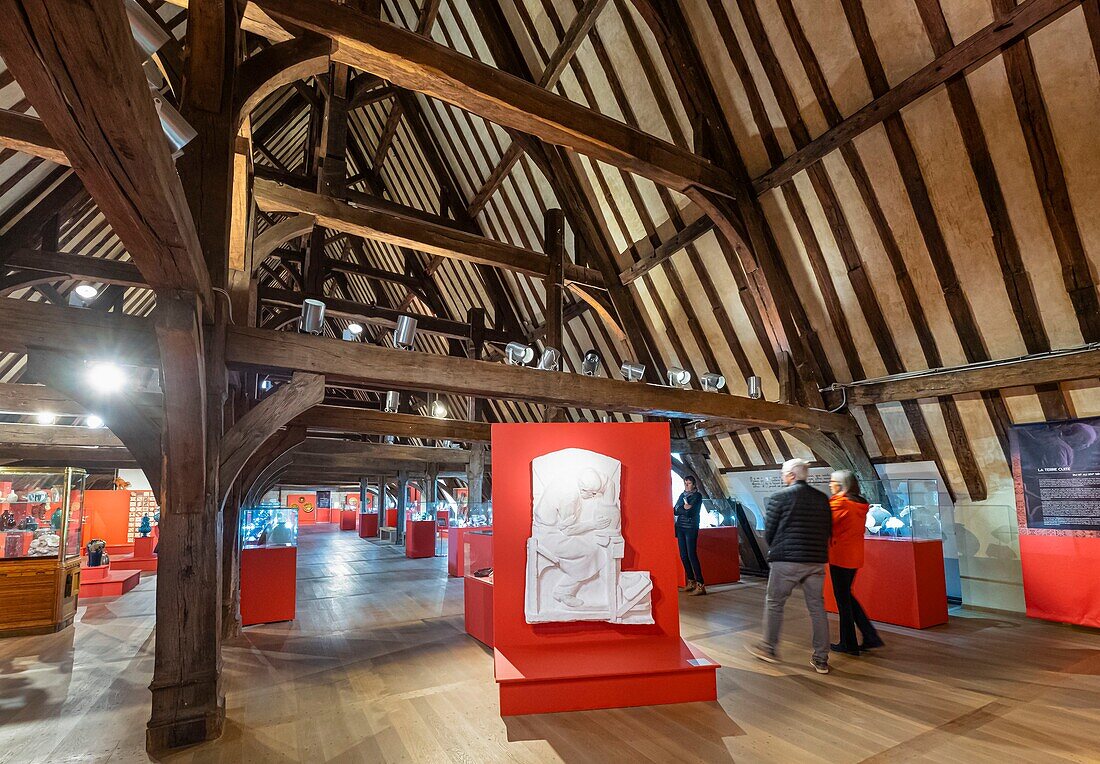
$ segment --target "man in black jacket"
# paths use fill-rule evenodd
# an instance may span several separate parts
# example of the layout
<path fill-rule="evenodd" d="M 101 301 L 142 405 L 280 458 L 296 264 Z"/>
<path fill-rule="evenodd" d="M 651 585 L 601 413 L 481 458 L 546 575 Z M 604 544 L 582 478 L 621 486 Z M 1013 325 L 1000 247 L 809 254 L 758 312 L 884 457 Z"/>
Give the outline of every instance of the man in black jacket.
<path fill-rule="evenodd" d="M 828 559 L 828 545 L 832 523 L 830 505 L 826 495 L 807 485 L 808 466 L 802 459 L 792 459 L 783 464 L 782 477 L 787 486 L 769 498 L 767 507 L 765 537 L 769 545 L 768 557 L 770 566 L 763 625 L 763 640 L 747 649 L 758 659 L 773 663 L 778 662 L 777 647 L 782 624 L 785 603 L 795 587 L 801 584 L 812 625 L 814 650 L 811 663 L 818 673 L 828 674 L 829 630 L 823 602 L 824 567 Z"/>

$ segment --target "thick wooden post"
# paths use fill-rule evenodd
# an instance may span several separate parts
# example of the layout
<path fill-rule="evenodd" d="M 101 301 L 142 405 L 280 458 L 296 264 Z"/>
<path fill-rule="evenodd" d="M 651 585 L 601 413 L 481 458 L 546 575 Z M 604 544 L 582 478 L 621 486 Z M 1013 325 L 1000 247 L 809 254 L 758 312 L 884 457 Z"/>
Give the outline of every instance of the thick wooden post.
<path fill-rule="evenodd" d="M 544 222 L 545 246 L 546 253 L 550 260 L 550 272 L 544 281 L 546 296 L 545 332 L 544 345 L 561 351 L 563 334 L 562 317 L 564 286 L 563 281 L 565 253 L 564 234 L 564 217 L 561 209 L 550 209 L 545 213 Z"/>
<path fill-rule="evenodd" d="M 401 544 L 404 539 L 404 529 L 406 517 L 408 490 L 408 476 L 406 472 L 402 471 L 398 473 L 397 488 L 397 513 L 396 530 L 394 536 L 395 544 Z"/>
<path fill-rule="evenodd" d="M 359 507 L 361 512 L 365 511 L 367 506 L 367 501 L 369 493 L 369 483 L 368 478 L 362 477 L 360 480 L 360 490 L 359 495 L 360 499 L 360 503 Z"/>
<path fill-rule="evenodd" d="M 482 443 L 473 443 L 471 447 L 470 461 L 467 470 L 467 478 L 469 493 L 469 503 L 471 507 L 484 501 L 483 492 L 486 448 Z"/>
<path fill-rule="evenodd" d="M 379 477 L 379 521 L 378 525 L 379 529 L 379 537 L 381 534 L 381 529 L 385 524 L 388 499 L 388 486 L 386 476 Z"/>

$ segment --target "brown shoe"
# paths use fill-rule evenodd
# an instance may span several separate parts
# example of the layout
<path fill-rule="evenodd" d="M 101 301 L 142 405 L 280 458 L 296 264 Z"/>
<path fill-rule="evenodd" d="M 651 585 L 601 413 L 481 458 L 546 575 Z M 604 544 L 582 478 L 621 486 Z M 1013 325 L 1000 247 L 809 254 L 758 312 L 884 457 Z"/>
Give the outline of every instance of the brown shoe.
<path fill-rule="evenodd" d="M 678 592 L 685 592 L 689 593 L 693 591 L 698 584 L 694 581 L 689 580 L 685 586 L 678 587 Z"/>
<path fill-rule="evenodd" d="M 704 584 L 700 583 L 696 583 L 695 589 L 687 593 L 690 596 L 695 596 L 706 595 L 707 593 L 706 589 Z"/>

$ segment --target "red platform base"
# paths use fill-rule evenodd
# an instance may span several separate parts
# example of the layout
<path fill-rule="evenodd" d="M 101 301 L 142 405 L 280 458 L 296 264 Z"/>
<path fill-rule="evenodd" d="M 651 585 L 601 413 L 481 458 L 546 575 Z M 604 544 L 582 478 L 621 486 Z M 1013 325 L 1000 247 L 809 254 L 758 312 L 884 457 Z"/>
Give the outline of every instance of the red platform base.
<path fill-rule="evenodd" d="M 1083 536 L 1062 536 L 1022 534 L 1019 538 L 1026 612 L 1029 617 L 1100 628 L 1100 538 Z"/>
<path fill-rule="evenodd" d="M 292 547 L 243 549 L 241 553 L 240 574 L 240 606 L 242 625 L 293 620 L 295 616 L 296 596 L 296 548 Z"/>
<path fill-rule="evenodd" d="M 135 538 L 131 554 L 123 554 L 116 556 L 111 556 L 110 563 L 112 568 L 116 570 L 129 570 L 157 572 L 157 556 L 152 552 L 156 546 L 156 539 L 151 536 Z"/>
<path fill-rule="evenodd" d="M 865 540 L 865 564 L 856 576 L 853 592 L 871 620 L 918 629 L 923 629 L 948 622 L 948 612 L 942 543 L 938 540 L 913 540 L 869 538 Z M 826 574 L 825 587 L 825 605 L 829 612 L 837 612 L 830 577 Z"/>
<path fill-rule="evenodd" d="M 358 535 L 362 538 L 376 538 L 379 534 L 379 517 L 377 513 L 360 513 L 358 516 Z"/>
<path fill-rule="evenodd" d="M 110 570 L 108 565 L 97 568 L 82 568 L 79 595 L 80 599 L 95 597 L 120 596 L 132 590 L 140 581 L 141 572 L 137 570 L 128 570 L 118 571 Z M 97 571 L 89 578 L 85 576 L 85 571 Z"/>
<path fill-rule="evenodd" d="M 510 649 L 507 655 L 495 649 L 495 671 L 500 693 L 500 713 L 504 716 L 680 703 L 713 701 L 717 699 L 716 672 L 720 665 L 682 639 L 655 646 L 652 640 L 645 640 L 645 646 L 634 650 L 624 642 L 573 645 L 568 651 L 548 653 L 536 647 Z"/>
<path fill-rule="evenodd" d="M 354 511 L 342 510 L 340 514 L 339 522 L 341 531 L 352 531 L 356 530 L 356 519 L 357 513 Z"/>
<path fill-rule="evenodd" d="M 494 647 L 493 632 L 493 581 L 492 576 L 481 578 L 467 575 L 464 579 L 464 596 L 465 632 L 480 642 L 490 647 Z"/>
<path fill-rule="evenodd" d="M 434 520 L 407 520 L 405 531 L 405 553 L 407 558 L 426 558 L 435 556 L 436 542 L 436 524 Z"/>

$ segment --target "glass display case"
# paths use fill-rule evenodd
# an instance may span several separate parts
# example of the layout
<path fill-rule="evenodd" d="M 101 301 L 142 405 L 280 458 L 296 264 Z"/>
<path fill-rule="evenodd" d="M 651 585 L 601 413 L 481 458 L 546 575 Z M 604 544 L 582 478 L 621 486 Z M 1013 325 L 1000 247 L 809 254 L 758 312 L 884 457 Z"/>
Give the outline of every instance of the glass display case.
<path fill-rule="evenodd" d="M 920 540 L 938 540 L 942 538 L 940 511 L 940 493 L 937 480 L 928 479 L 901 479 L 897 480 L 883 480 L 876 484 L 878 502 L 872 501 L 866 520 L 866 537 Z"/>
<path fill-rule="evenodd" d="M 700 529 L 727 527 L 734 527 L 738 526 L 735 503 L 734 499 L 704 499 L 700 513 Z"/>
<path fill-rule="evenodd" d="M 454 527 L 473 527 L 478 528 L 492 526 L 493 518 L 491 501 L 471 504 L 449 505 L 449 526 Z"/>
<path fill-rule="evenodd" d="M 485 580 L 485 581 L 492 584 L 493 564 L 493 530 L 472 530 L 463 535 L 463 565 L 464 575 Z"/>
<path fill-rule="evenodd" d="M 240 536 L 242 549 L 285 547 L 296 547 L 298 536 L 298 513 L 296 508 L 273 506 L 260 506 L 241 510 L 240 516 Z"/>
<path fill-rule="evenodd" d="M 79 588 L 81 540 L 84 518 L 84 493 L 86 473 L 78 469 L 0 468 L 0 598 L 13 607 L 0 608 L 0 635 L 48 633 L 68 626 L 73 620 Z"/>

